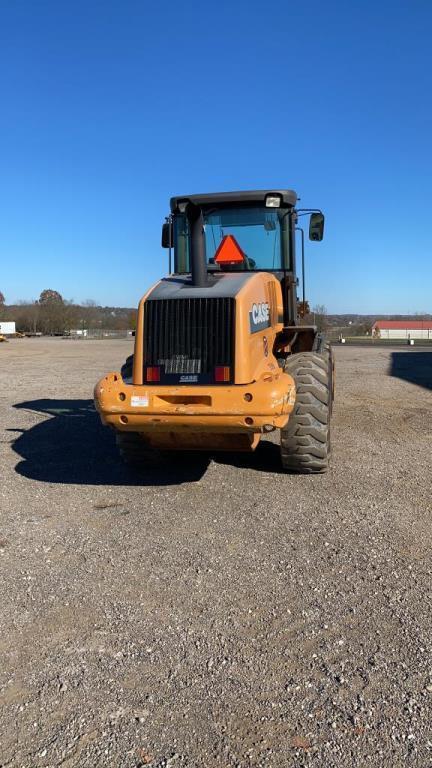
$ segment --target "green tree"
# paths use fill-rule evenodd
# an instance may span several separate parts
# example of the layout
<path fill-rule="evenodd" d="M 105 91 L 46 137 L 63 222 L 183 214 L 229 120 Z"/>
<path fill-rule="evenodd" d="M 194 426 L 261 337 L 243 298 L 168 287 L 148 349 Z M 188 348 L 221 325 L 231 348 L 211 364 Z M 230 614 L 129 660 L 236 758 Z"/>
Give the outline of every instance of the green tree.
<path fill-rule="evenodd" d="M 60 293 L 52 289 L 46 289 L 41 292 L 39 299 L 39 305 L 56 304 L 64 304 L 63 299 Z"/>
<path fill-rule="evenodd" d="M 41 329 L 44 333 L 49 334 L 63 333 L 66 325 L 66 310 L 64 301 L 60 293 L 52 289 L 46 289 L 41 292 L 39 300 L 40 312 L 39 320 Z"/>

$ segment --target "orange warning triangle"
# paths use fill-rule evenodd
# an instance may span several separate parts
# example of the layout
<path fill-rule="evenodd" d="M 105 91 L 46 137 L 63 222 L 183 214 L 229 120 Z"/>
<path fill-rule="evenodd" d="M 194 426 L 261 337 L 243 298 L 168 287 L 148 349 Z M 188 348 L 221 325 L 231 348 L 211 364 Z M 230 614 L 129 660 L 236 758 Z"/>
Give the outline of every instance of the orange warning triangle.
<path fill-rule="evenodd" d="M 215 254 L 214 259 L 215 263 L 222 264 L 230 264 L 241 263 L 246 260 L 246 255 L 241 248 L 233 235 L 225 235 L 223 238 Z"/>

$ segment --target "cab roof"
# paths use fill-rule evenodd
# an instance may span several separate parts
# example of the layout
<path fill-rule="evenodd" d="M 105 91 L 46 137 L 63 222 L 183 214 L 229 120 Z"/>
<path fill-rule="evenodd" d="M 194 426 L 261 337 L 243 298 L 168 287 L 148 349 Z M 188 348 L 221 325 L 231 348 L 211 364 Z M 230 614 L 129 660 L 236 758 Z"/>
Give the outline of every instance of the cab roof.
<path fill-rule="evenodd" d="M 292 190 L 269 189 L 265 190 L 257 190 L 239 191 L 216 193 L 207 193 L 190 195 L 176 196 L 171 198 L 170 203 L 171 213 L 179 212 L 179 204 L 189 202 L 199 206 L 210 206 L 219 207 L 242 204 L 249 205 L 265 204 L 265 198 L 269 195 L 280 195 L 283 206 L 295 206 L 297 199 L 297 193 Z"/>

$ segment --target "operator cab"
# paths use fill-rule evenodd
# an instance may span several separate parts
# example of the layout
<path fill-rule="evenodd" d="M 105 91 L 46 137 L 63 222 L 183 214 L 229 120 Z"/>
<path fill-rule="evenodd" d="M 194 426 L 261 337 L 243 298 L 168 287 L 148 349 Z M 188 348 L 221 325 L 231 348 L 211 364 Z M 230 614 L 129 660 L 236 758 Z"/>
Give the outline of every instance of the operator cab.
<path fill-rule="evenodd" d="M 206 268 L 208 272 L 223 271 L 259 271 L 282 272 L 293 271 L 294 251 L 292 231 L 297 219 L 296 203 L 298 195 L 292 190 L 262 191 L 252 191 L 195 195 L 187 197 L 175 197 L 171 199 L 171 215 L 162 230 L 162 246 L 174 248 L 174 274 L 190 274 L 193 270 L 192 260 L 190 208 L 200 209 L 203 235 Z M 321 240 L 323 236 L 324 218 L 320 212 L 312 214 L 309 235 L 311 240 Z"/>
<path fill-rule="evenodd" d="M 192 272 L 191 253 L 191 229 L 188 209 L 191 205 L 199 207 L 202 213 L 202 227 L 204 239 L 206 265 L 208 272 L 221 271 L 280 271 L 290 270 L 291 266 L 289 240 L 289 219 L 297 199 L 296 193 L 288 190 L 271 193 L 263 191 L 202 195 L 171 199 L 171 222 L 167 225 L 171 230 L 174 253 L 174 273 L 185 274 Z"/>
<path fill-rule="evenodd" d="M 304 242 L 303 231 L 297 224 L 299 216 L 310 214 L 309 238 L 317 242 L 323 239 L 324 217 L 321 211 L 307 209 L 296 209 L 297 195 L 294 190 L 256 190 L 251 191 L 219 193 L 174 197 L 170 200 L 171 213 L 162 229 L 162 246 L 170 249 L 170 273 L 171 269 L 171 249 L 174 250 L 174 275 L 190 275 L 190 285 L 201 288 L 225 272 L 272 272 L 281 283 L 284 305 L 284 322 L 287 327 L 296 324 L 298 315 L 296 288 L 297 284 L 295 256 L 296 231 L 302 231 L 302 255 L 303 311 L 306 306 L 304 284 Z"/>

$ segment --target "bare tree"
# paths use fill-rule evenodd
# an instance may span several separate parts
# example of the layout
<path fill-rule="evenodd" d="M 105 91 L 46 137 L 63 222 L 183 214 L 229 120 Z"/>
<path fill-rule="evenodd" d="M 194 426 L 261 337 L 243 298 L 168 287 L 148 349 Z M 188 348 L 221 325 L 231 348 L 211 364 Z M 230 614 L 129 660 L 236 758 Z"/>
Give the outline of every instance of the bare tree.
<path fill-rule="evenodd" d="M 81 315 L 83 327 L 87 329 L 96 327 L 99 325 L 98 316 L 98 306 L 96 302 L 92 299 L 87 299 L 82 303 L 81 310 Z"/>
<path fill-rule="evenodd" d="M 327 313 L 327 307 L 323 304 L 316 304 L 312 310 L 314 321 L 314 325 L 316 325 L 319 331 L 325 331 L 326 328 L 328 328 Z"/>
<path fill-rule="evenodd" d="M 30 301 L 21 301 L 18 302 L 13 315 L 15 319 L 17 330 L 25 332 L 35 333 L 39 331 L 39 319 L 40 307 L 38 302 Z"/>
<path fill-rule="evenodd" d="M 136 312 L 128 308 L 100 306 L 93 299 L 88 299 L 81 305 L 63 298 L 60 293 L 51 289 L 47 289 L 41 293 L 38 300 L 19 301 L 15 304 L 4 308 L 8 319 L 16 322 L 17 329 L 26 332 L 40 332 L 48 334 L 63 333 L 73 329 L 98 328 L 96 329 L 123 330 L 135 328 L 134 320 Z M 0 318 L 2 307 L 0 303 Z"/>
<path fill-rule="evenodd" d="M 128 320 L 128 330 L 136 330 L 137 314 L 137 312 L 138 311 L 134 310 L 129 313 Z"/>
<path fill-rule="evenodd" d="M 325 305 L 318 304 L 314 306 L 313 311 L 314 319 L 314 323 L 317 327 L 319 331 L 324 331 L 328 327 L 327 314 L 327 309 Z"/>

